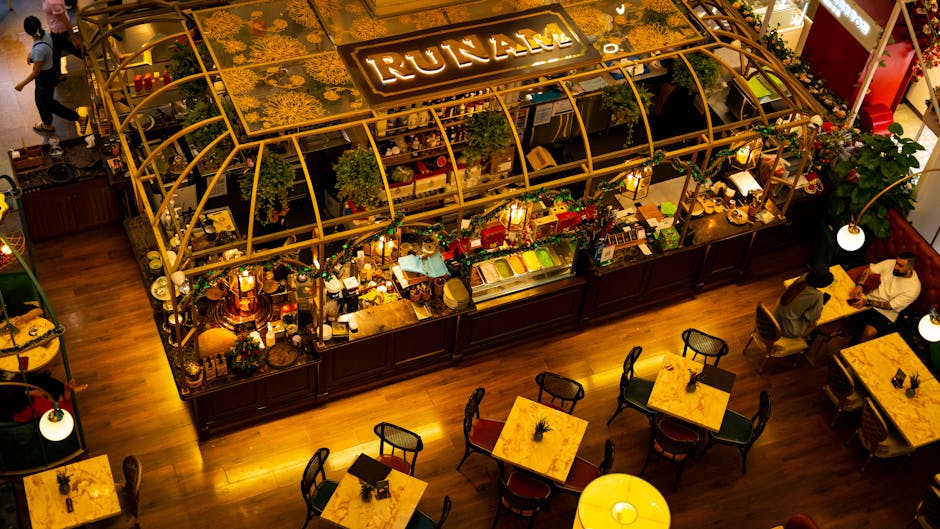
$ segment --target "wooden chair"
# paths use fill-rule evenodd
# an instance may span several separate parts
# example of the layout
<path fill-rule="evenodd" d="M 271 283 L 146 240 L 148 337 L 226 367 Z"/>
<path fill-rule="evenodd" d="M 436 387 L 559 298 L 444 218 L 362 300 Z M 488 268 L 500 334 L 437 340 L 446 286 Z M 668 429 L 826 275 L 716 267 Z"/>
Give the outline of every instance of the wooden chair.
<path fill-rule="evenodd" d="M 559 491 L 574 494 L 580 494 L 589 483 L 598 477 L 609 473 L 612 467 L 614 459 L 614 443 L 609 438 L 605 443 L 605 455 L 601 464 L 597 466 L 580 457 L 576 457 L 573 462 L 566 479 L 563 484 L 555 484 L 555 488 Z"/>
<path fill-rule="evenodd" d="M 136 456 L 130 455 L 125 457 L 122 463 L 124 478 L 124 482 L 116 485 L 121 509 L 120 515 L 86 525 L 90 529 L 130 528 L 140 529 L 138 517 L 139 507 L 139 501 L 142 479 L 142 468 L 140 460 Z"/>
<path fill-rule="evenodd" d="M 648 453 L 639 476 L 643 476 L 653 454 L 678 464 L 678 469 L 674 480 L 673 493 L 677 490 L 679 480 L 686 460 L 692 457 L 700 440 L 699 433 L 673 419 L 668 418 L 661 415 L 651 423 L 651 433 Z"/>
<path fill-rule="evenodd" d="M 313 516 L 319 516 L 322 512 L 338 486 L 338 482 L 326 479 L 324 467 L 330 452 L 329 448 L 319 448 L 310 459 L 303 473 L 300 486 L 302 495 L 307 506 L 307 517 L 302 529 L 306 528 Z"/>
<path fill-rule="evenodd" d="M 439 519 L 436 521 L 426 514 L 417 509 L 407 524 L 406 529 L 440 529 L 444 524 L 448 516 L 451 509 L 451 500 L 449 496 L 445 496 L 443 502 L 442 511 Z"/>
<path fill-rule="evenodd" d="M 773 315 L 762 303 L 757 303 L 755 328 L 745 346 L 744 351 L 755 341 L 763 345 L 765 356 L 757 373 L 762 373 L 768 359 L 772 357 L 777 358 L 804 353 L 809 346 L 803 338 L 790 338 L 782 336 L 780 327 Z M 799 361 L 799 356 L 794 364 Z"/>
<path fill-rule="evenodd" d="M 410 431 L 387 422 L 381 422 L 374 427 L 374 431 L 380 440 L 379 461 L 389 467 L 412 476 L 414 475 L 414 467 L 418 453 L 423 449 L 423 443 L 421 437 Z M 386 454 L 386 444 L 389 448 Z"/>
<path fill-rule="evenodd" d="M 783 527 L 783 529 L 819 529 L 818 525 L 808 516 L 801 514 L 798 514 L 791 516 Z"/>
<path fill-rule="evenodd" d="M 492 451 L 506 422 L 480 418 L 479 406 L 485 394 L 485 389 L 481 387 L 475 389 L 466 405 L 463 427 L 465 442 L 465 452 L 457 467 L 458 471 L 472 451 L 478 452 L 492 457 Z"/>
<path fill-rule="evenodd" d="M 722 444 L 737 447 L 741 453 L 742 459 L 742 473 L 746 475 L 746 466 L 747 456 L 752 446 L 762 434 L 770 417 L 771 411 L 771 400 L 767 391 L 763 390 L 760 394 L 760 402 L 758 411 L 753 417 L 749 418 L 731 410 L 726 410 L 719 432 L 710 434 L 708 442 L 700 455 L 699 460 L 714 444 Z"/>
<path fill-rule="evenodd" d="M 646 415 L 650 423 L 659 415 L 658 411 L 654 410 L 648 406 L 648 401 L 654 382 L 636 377 L 634 371 L 635 364 L 642 351 L 642 347 L 634 346 L 623 362 L 623 371 L 620 381 L 620 389 L 617 408 L 607 423 L 608 426 L 624 408 L 632 408 Z"/>
<path fill-rule="evenodd" d="M 546 505 L 551 492 L 551 486 L 528 474 L 513 470 L 504 482 L 501 478 L 498 482 L 499 500 L 492 528 L 496 527 L 499 519 L 503 512 L 513 515 L 528 523 L 528 527 L 533 527 L 535 516 Z"/>
<path fill-rule="evenodd" d="M 830 363 L 827 383 L 823 387 L 823 391 L 836 408 L 835 414 L 829 426 L 834 426 L 838 418 L 843 411 L 856 411 L 861 409 L 864 404 L 865 393 L 857 390 L 854 379 L 840 359 L 834 355 Z"/>
<path fill-rule="evenodd" d="M 865 396 L 860 422 L 854 434 L 846 443 L 856 438 L 869 453 L 860 470 L 862 473 L 873 457 L 888 458 L 903 456 L 908 456 L 915 450 L 908 443 L 898 436 L 892 433 L 871 398 Z"/>
<path fill-rule="evenodd" d="M 699 355 L 705 356 L 704 363 L 708 363 L 709 359 L 713 359 L 716 367 L 720 361 L 720 358 L 728 354 L 729 350 L 727 343 L 722 339 L 716 337 L 705 333 L 693 328 L 689 328 L 681 333 L 684 344 L 682 356 L 685 357 L 689 349 L 693 350 L 693 360 Z"/>
<path fill-rule="evenodd" d="M 907 527 L 910 529 L 916 527 L 923 529 L 940 529 L 940 489 L 936 486 L 931 486 L 925 492 L 915 512 L 914 519 Z"/>
<path fill-rule="evenodd" d="M 578 401 L 584 398 L 585 394 L 583 386 L 575 380 L 550 372 L 540 372 L 535 379 L 539 387 L 539 392 L 537 397 L 537 401 L 543 404 L 561 411 L 571 414 Z M 543 401 L 543 393 L 548 399 Z"/>

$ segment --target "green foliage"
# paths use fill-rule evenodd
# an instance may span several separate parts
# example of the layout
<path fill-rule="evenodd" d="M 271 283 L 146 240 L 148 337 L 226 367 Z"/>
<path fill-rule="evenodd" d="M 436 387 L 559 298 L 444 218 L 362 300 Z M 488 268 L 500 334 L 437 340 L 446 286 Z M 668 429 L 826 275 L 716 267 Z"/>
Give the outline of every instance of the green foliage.
<path fill-rule="evenodd" d="M 668 19 L 669 14 L 647 8 L 642 11 L 641 21 L 643 24 L 656 25 L 667 27 L 669 26 Z"/>
<path fill-rule="evenodd" d="M 283 211 L 288 208 L 288 197 L 294 181 L 295 172 L 291 165 L 273 152 L 266 151 L 262 159 L 259 175 L 255 211 L 255 220 L 263 225 L 274 221 L 274 213 Z M 250 201 L 253 187 L 254 172 L 249 170 L 239 177 L 239 187 L 243 201 Z"/>
<path fill-rule="evenodd" d="M 378 163 L 373 153 L 365 149 L 357 147 L 344 152 L 333 166 L 337 178 L 336 187 L 338 198 L 342 201 L 350 200 L 354 205 L 361 207 L 372 208 L 380 205 L 380 195 L 384 190 Z"/>
<path fill-rule="evenodd" d="M 540 418 L 535 426 L 535 431 L 538 433 L 544 433 L 552 431 L 552 429 L 549 424 L 545 418 Z"/>
<path fill-rule="evenodd" d="M 260 342 L 251 337 L 246 334 L 238 337 L 232 347 L 226 353 L 231 370 L 242 376 L 249 376 L 259 369 L 264 363 L 264 354 Z"/>
<path fill-rule="evenodd" d="M 201 127 L 186 135 L 186 140 L 194 150 L 201 151 L 219 136 L 225 133 L 227 129 L 224 122 L 217 122 Z M 217 106 L 200 100 L 186 115 L 183 122 L 184 128 L 219 114 Z"/>
<path fill-rule="evenodd" d="M 914 155 L 917 151 L 925 150 L 923 146 L 913 140 L 902 137 L 903 131 L 899 124 L 894 123 L 889 126 L 889 135 L 882 135 L 866 133 L 859 136 L 862 144 L 850 158 L 838 162 L 832 179 L 834 188 L 829 198 L 829 214 L 835 224 L 843 225 L 849 222 L 851 217 L 858 215 L 864 205 L 882 190 L 910 173 L 911 169 L 920 167 Z M 890 190 L 873 204 L 859 221 L 859 225 L 867 228 L 878 238 L 887 238 L 890 232 L 886 211 L 893 209 L 904 215 L 913 209 L 913 186 L 902 184 Z"/>
<path fill-rule="evenodd" d="M 467 121 L 467 133 L 468 145 L 464 152 L 468 163 L 475 163 L 481 161 L 491 161 L 493 157 L 505 151 L 513 144 L 512 130 L 508 121 L 502 113 L 494 111 L 488 111 L 472 115 Z"/>
<path fill-rule="evenodd" d="M 636 85 L 639 102 L 627 83 L 606 86 L 602 94 L 602 105 L 613 113 L 614 124 L 625 124 L 628 128 L 628 141 L 632 138 L 633 128 L 641 117 L 640 106 L 641 102 L 644 112 L 649 113 L 653 103 L 653 94 L 641 84 Z"/>
<path fill-rule="evenodd" d="M 704 90 L 708 90 L 714 88 L 718 85 L 720 67 L 717 61 L 700 53 L 694 53 L 685 56 L 699 80 Z M 698 88 L 692 74 L 681 59 L 677 57 L 672 74 L 672 81 L 675 85 L 686 88 L 690 93 L 698 93 Z"/>
<path fill-rule="evenodd" d="M 176 44 L 168 65 L 168 70 L 174 80 L 189 76 L 201 71 L 201 68 L 192 49 L 184 44 Z M 202 99 L 206 94 L 208 87 L 204 81 L 193 81 L 181 85 L 180 88 L 186 98 L 191 98 Z M 200 54 L 204 62 L 211 59 L 204 44 L 200 44 L 199 47 Z"/>

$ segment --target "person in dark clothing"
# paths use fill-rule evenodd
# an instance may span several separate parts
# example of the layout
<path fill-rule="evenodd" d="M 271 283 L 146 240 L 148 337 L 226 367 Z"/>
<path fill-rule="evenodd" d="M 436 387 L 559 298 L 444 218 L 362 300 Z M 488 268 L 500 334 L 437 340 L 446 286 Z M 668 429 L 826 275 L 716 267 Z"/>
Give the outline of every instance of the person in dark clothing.
<path fill-rule="evenodd" d="M 58 67 L 53 60 L 54 53 L 53 46 L 50 36 L 42 28 L 39 19 L 33 16 L 28 16 L 24 21 L 24 31 L 33 38 L 33 44 L 27 59 L 27 63 L 32 65 L 32 70 L 29 76 L 14 87 L 18 91 L 22 91 L 25 86 L 31 82 L 35 81 L 35 101 L 41 120 L 34 127 L 35 131 L 50 133 L 55 132 L 55 128 L 52 124 L 54 114 L 70 121 L 77 121 L 80 125 L 83 134 L 87 123 L 87 116 L 80 116 L 76 111 L 65 106 L 56 100 L 54 92 L 59 78 Z"/>

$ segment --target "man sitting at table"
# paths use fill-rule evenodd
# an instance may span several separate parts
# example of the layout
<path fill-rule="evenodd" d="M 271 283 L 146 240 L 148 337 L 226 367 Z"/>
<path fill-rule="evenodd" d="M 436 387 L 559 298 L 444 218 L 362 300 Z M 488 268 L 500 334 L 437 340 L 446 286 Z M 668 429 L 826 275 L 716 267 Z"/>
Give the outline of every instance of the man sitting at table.
<path fill-rule="evenodd" d="M 848 296 L 857 300 L 851 305 L 858 308 L 868 306 L 876 310 L 864 312 L 863 319 L 864 327 L 859 341 L 864 342 L 877 336 L 895 332 L 895 322 L 900 312 L 917 299 L 921 290 L 921 284 L 915 269 L 917 256 L 906 251 L 894 259 L 889 259 L 869 265 L 868 269 L 862 272 Z M 871 274 L 880 274 L 880 285 L 867 294 L 862 291 L 865 282 Z"/>
<path fill-rule="evenodd" d="M 814 329 L 829 295 L 818 290 L 829 286 L 834 280 L 832 273 L 827 270 L 821 270 L 812 269 L 805 277 L 799 279 L 790 285 L 783 294 L 774 309 L 773 314 L 780 326 L 782 336 L 790 338 L 798 338 L 806 336 Z"/>

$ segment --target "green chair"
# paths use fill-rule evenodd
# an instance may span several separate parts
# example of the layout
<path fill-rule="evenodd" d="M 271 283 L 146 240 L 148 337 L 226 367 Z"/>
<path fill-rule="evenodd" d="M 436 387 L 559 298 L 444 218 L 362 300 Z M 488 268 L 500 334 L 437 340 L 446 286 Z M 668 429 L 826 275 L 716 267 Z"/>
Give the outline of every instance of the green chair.
<path fill-rule="evenodd" d="M 608 426 L 624 408 L 632 408 L 646 415 L 651 424 L 660 413 L 648 407 L 648 400 L 653 387 L 653 381 L 642 379 L 635 376 L 634 366 L 642 351 L 642 347 L 634 346 L 623 362 L 623 371 L 620 382 L 620 391 L 618 395 L 618 406 L 611 418 L 607 422 Z"/>
<path fill-rule="evenodd" d="M 309 461 L 304 471 L 300 485 L 303 498 L 308 507 L 306 520 L 302 528 L 306 528 L 312 518 L 321 514 L 338 486 L 337 482 L 326 479 L 324 466 L 330 452 L 328 448 L 320 448 L 314 454 Z"/>
<path fill-rule="evenodd" d="M 417 509 L 407 524 L 406 529 L 440 529 L 444 524 L 448 516 L 451 509 L 451 500 L 449 496 L 445 496 L 443 502 L 442 511 L 439 519 L 436 521 L 426 514 Z"/>
<path fill-rule="evenodd" d="M 700 460 L 710 448 L 716 444 L 732 445 L 740 450 L 742 458 L 742 473 L 746 475 L 746 466 L 747 456 L 752 446 L 762 434 L 770 417 L 771 411 L 771 400 L 767 391 L 763 390 L 760 394 L 760 402 L 758 411 L 753 417 L 749 418 L 731 410 L 726 410 L 719 432 L 710 434 L 708 442 L 699 457 Z"/>

